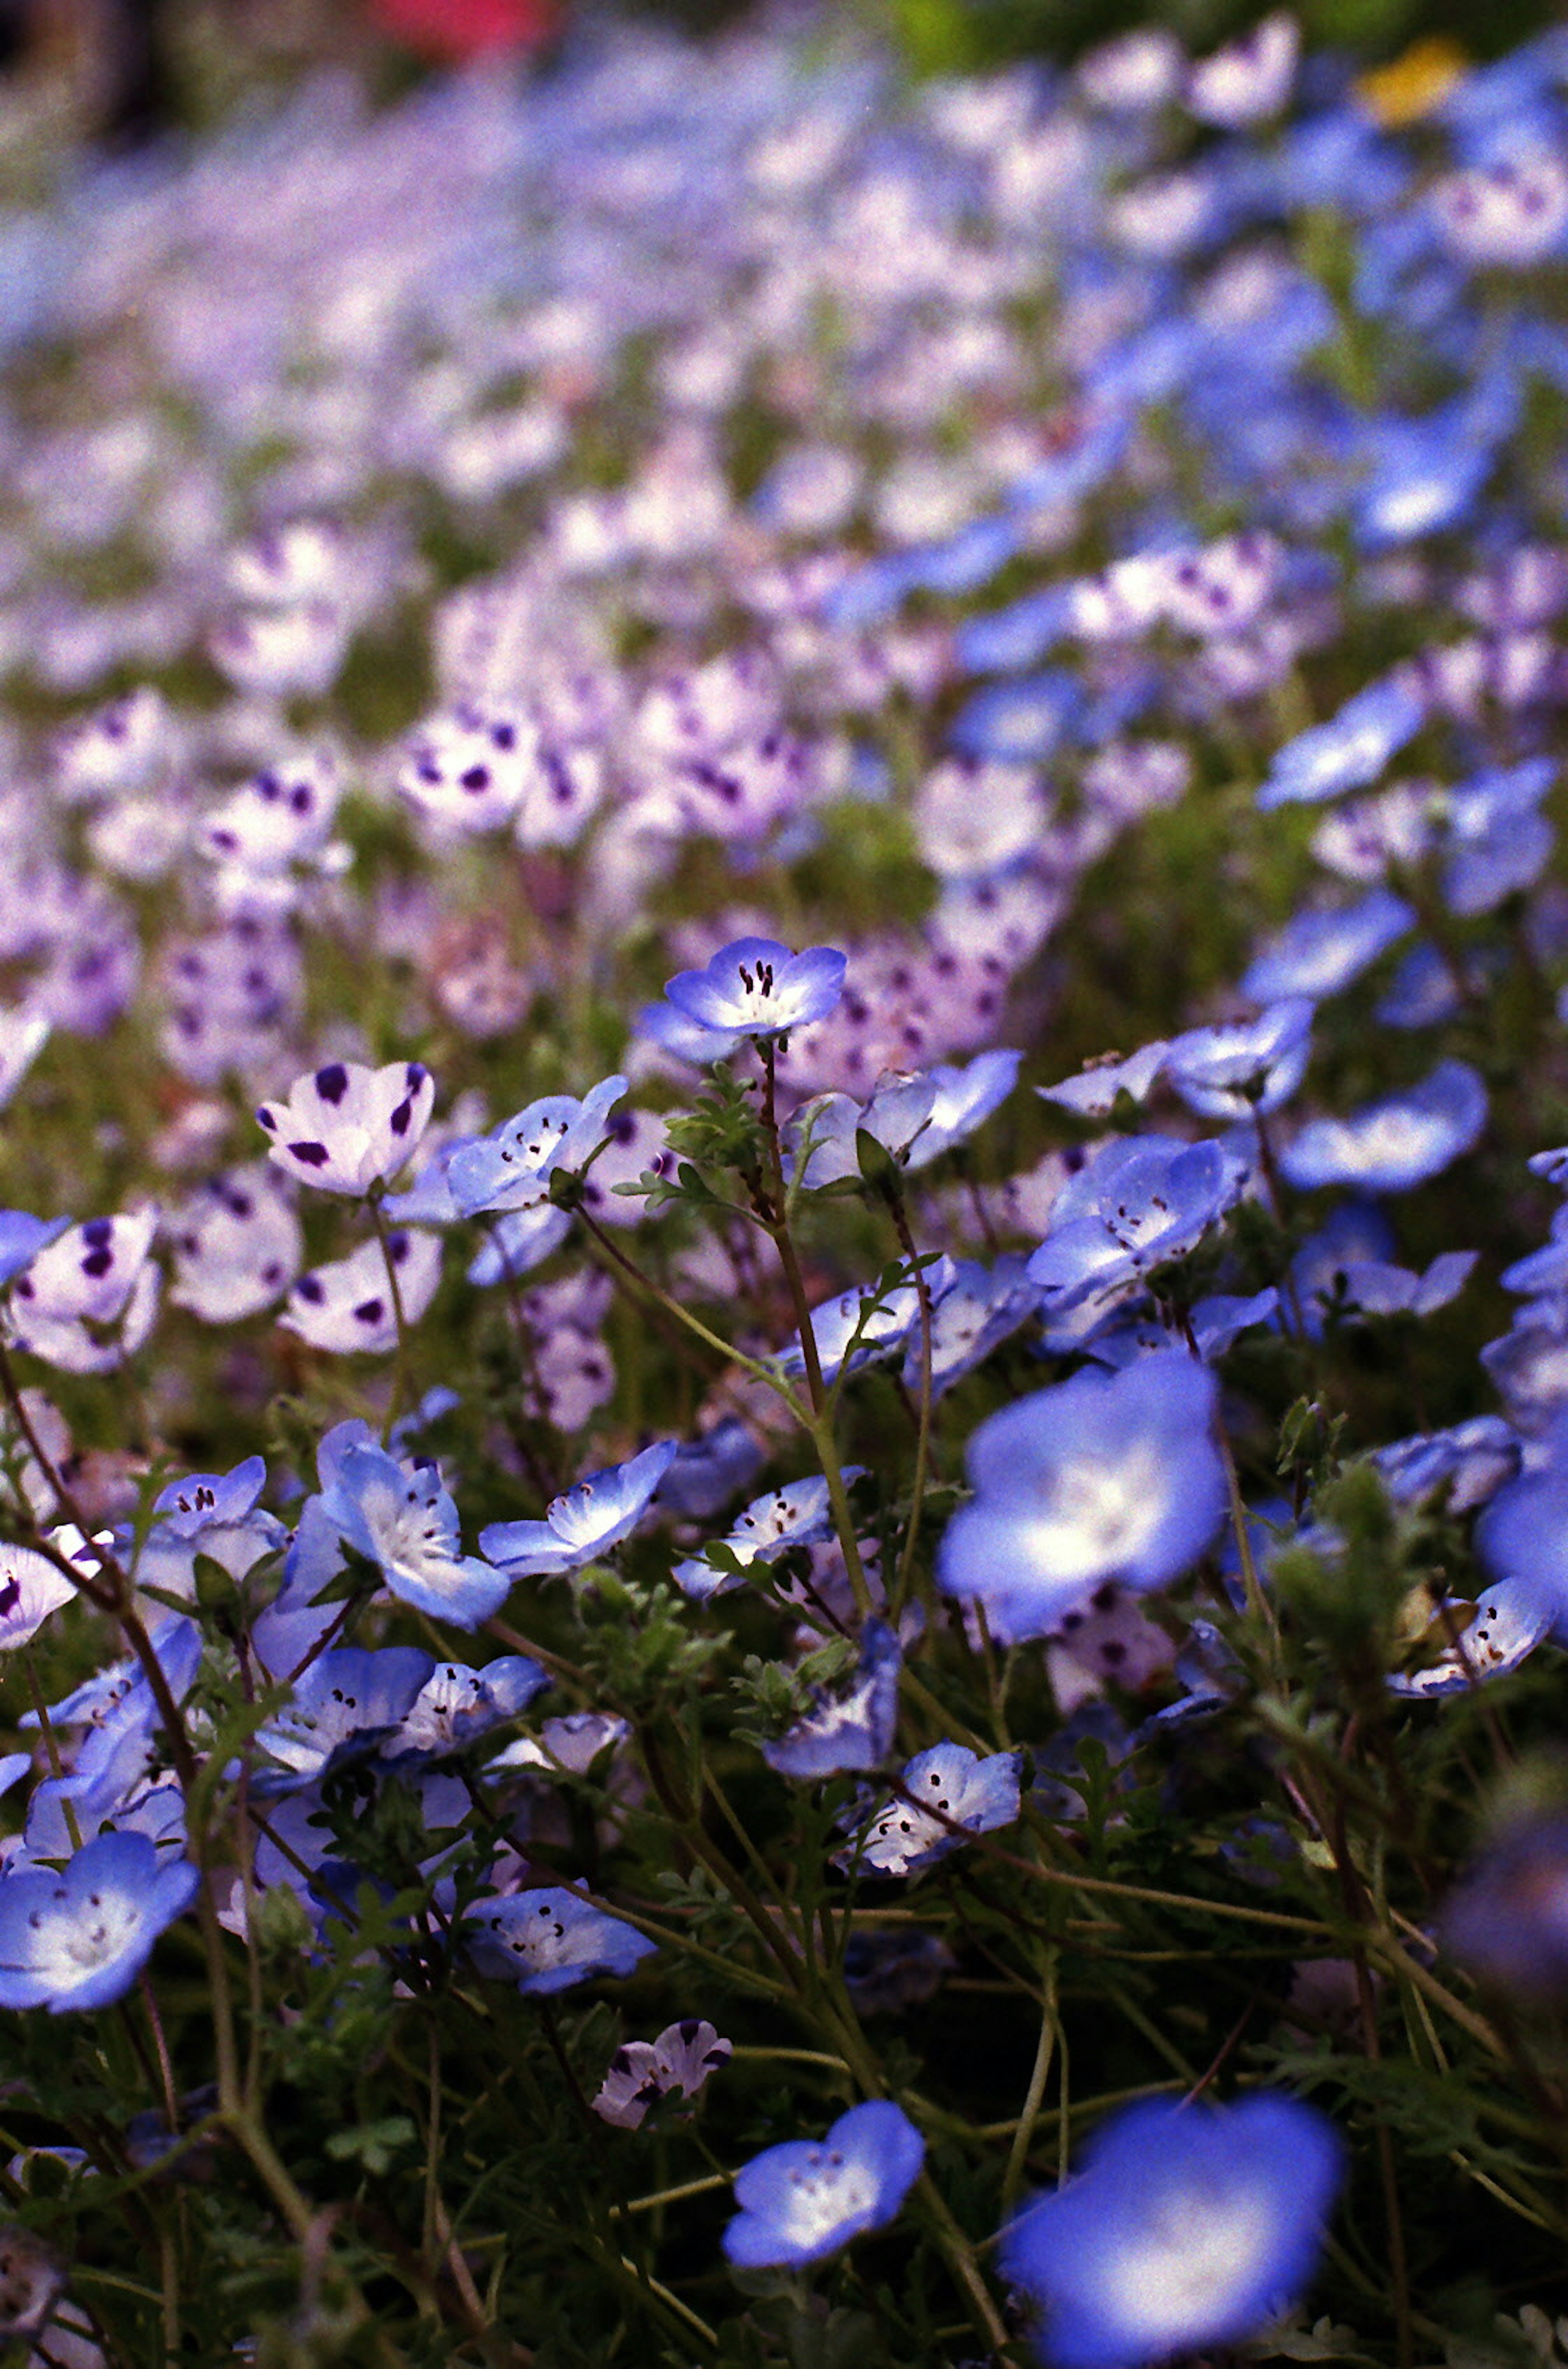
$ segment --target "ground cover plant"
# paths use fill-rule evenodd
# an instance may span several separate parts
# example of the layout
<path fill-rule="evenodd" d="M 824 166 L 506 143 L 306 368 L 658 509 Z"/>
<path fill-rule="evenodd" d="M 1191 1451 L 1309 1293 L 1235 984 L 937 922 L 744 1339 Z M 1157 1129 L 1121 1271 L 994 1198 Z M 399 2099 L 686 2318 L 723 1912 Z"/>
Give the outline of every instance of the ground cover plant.
<path fill-rule="evenodd" d="M 7 116 L 0 656 L 6 673 L 0 1012 L 0 2333 L 27 2363 L 930 2364 L 1125 2369 L 1190 2357 L 1551 2369 L 1568 2353 L 1568 1799 L 1559 1654 L 1568 1641 L 1568 900 L 1561 856 L 1568 40 L 1358 82 L 1279 19 L 1196 63 L 1156 29 L 1044 72 L 919 86 L 829 27 L 746 30 L 703 51 L 647 29 L 587 31 L 527 87 L 479 72 L 375 110 L 340 74 L 162 156 L 95 164 Z"/>

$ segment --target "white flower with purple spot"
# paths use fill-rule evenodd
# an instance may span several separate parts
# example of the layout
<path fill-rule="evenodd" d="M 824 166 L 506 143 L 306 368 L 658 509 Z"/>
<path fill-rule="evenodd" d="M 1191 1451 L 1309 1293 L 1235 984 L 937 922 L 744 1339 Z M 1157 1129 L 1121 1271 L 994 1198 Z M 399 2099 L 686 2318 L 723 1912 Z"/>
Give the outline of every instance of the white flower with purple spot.
<path fill-rule="evenodd" d="M 593 2111 L 614 2128 L 639 2128 L 652 2104 L 677 2091 L 687 2100 L 695 2097 L 712 2076 L 729 2062 L 733 2046 L 706 2020 L 689 2019 L 665 2028 L 652 2043 L 628 2042 L 617 2050 L 592 2105 Z"/>
<path fill-rule="evenodd" d="M 435 1083 L 422 1063 L 399 1061 L 375 1070 L 361 1063 L 334 1061 L 295 1080 L 286 1101 L 263 1103 L 256 1116 L 271 1139 L 269 1156 L 293 1177 L 326 1191 L 360 1197 L 401 1172 L 417 1149 L 431 1116 Z"/>
<path fill-rule="evenodd" d="M 421 1229 L 397 1229 L 388 1233 L 386 1255 L 378 1241 L 366 1242 L 348 1257 L 306 1272 L 294 1287 L 279 1322 L 318 1349 L 338 1353 L 386 1354 L 397 1345 L 396 1314 L 388 1277 L 388 1255 L 396 1275 L 403 1318 L 406 1324 L 417 1322 L 429 1308 L 440 1280 L 441 1251 L 438 1238 Z"/>
<path fill-rule="evenodd" d="M 229 1324 L 257 1314 L 279 1300 L 299 1276 L 303 1249 L 301 1229 L 290 1190 L 277 1172 L 257 1162 L 214 1179 L 171 1215 L 170 1230 L 176 1274 L 169 1299 L 207 1324 Z"/>
<path fill-rule="evenodd" d="M 32 1548 L 0 1544 L 0 1654 L 29 1642 L 52 1612 L 77 1596 L 77 1586 L 48 1558 Z"/>
<path fill-rule="evenodd" d="M 10 1330 L 17 1345 L 61 1370 L 83 1374 L 109 1372 L 143 1345 L 154 1325 L 161 1287 L 161 1272 L 149 1255 L 160 1219 L 156 1207 L 90 1220 L 73 1227 L 40 1249 L 12 1286 L 9 1303 Z"/>

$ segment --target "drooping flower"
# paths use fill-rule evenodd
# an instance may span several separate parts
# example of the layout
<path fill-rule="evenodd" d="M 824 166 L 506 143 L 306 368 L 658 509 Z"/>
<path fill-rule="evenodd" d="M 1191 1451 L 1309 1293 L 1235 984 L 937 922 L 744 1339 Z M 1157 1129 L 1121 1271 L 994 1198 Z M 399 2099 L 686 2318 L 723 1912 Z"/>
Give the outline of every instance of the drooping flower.
<path fill-rule="evenodd" d="M 949 1740 L 916 1756 L 902 1770 L 898 1793 L 882 1803 L 867 1824 L 861 1824 L 853 1845 L 835 1855 L 839 1865 L 891 1876 L 915 1874 L 962 1846 L 966 1835 L 992 1831 L 1014 1822 L 1020 1814 L 1019 1755 L 1006 1752 L 984 1757 Z"/>
<path fill-rule="evenodd" d="M 898 1638 L 886 1623 L 874 1618 L 865 1622 L 859 1667 L 845 1688 L 823 1695 L 812 1710 L 783 1736 L 761 1745 L 763 1758 L 777 1773 L 812 1781 L 841 1772 L 875 1769 L 886 1762 L 897 1722 L 898 1682 L 902 1654 Z"/>
<path fill-rule="evenodd" d="M 1207 1117 L 1240 1120 L 1274 1112 L 1293 1094 L 1305 1074 L 1314 1008 L 1309 1000 L 1296 996 L 1271 1005 L 1254 1021 L 1188 1031 L 1170 1042 L 1163 1065 L 1165 1077 L 1189 1108 Z"/>
<path fill-rule="evenodd" d="M 822 2259 L 868 2230 L 883 2227 L 896 2217 L 923 2163 L 924 2141 L 910 2119 L 893 2101 L 874 2099 L 850 2110 L 834 2123 L 821 2141 L 790 2141 L 765 2150 L 736 2175 L 735 2193 L 740 2211 L 725 2231 L 723 2243 L 727 2258 L 739 2268 L 799 2267 Z"/>
<path fill-rule="evenodd" d="M 639 2127 L 653 2103 L 676 2091 L 688 2100 L 697 2095 L 711 2076 L 729 2062 L 733 2047 L 709 2021 L 689 2019 L 667 2027 L 652 2043 L 628 2042 L 617 2050 L 591 2107 L 611 2125 L 630 2130 Z"/>
<path fill-rule="evenodd" d="M 598 1974 L 627 1975 L 658 1945 L 628 1924 L 573 1893 L 559 1887 L 543 1887 L 475 1900 L 464 1921 L 464 1931 L 471 1954 L 482 1972 L 516 1982 L 524 1993 L 547 1996 Z"/>
<path fill-rule="evenodd" d="M 33 1868 L 0 1876 L 0 2006 L 17 2008 L 46 2005 L 52 2013 L 99 2007 L 123 1997 L 147 1962 L 157 1938 L 192 1903 L 200 1880 L 197 1869 L 182 1858 L 159 1865 L 155 1847 L 143 1833 L 103 1834 L 74 1854 L 59 1874 Z"/>
<path fill-rule="evenodd" d="M 1551 1629 L 1558 1608 L 1554 1592 L 1533 1575 L 1500 1580 L 1471 1602 L 1449 1600 L 1439 1606 L 1421 1642 L 1423 1654 L 1387 1676 L 1390 1690 L 1402 1697 L 1424 1700 L 1452 1697 L 1517 1668 Z"/>
<path fill-rule="evenodd" d="M 556 1171 L 576 1171 L 585 1163 L 607 1132 L 608 1113 L 626 1092 L 627 1079 L 618 1074 L 600 1082 L 582 1099 L 564 1094 L 539 1098 L 484 1139 L 454 1147 L 446 1170 L 452 1201 L 464 1217 L 527 1214 L 546 1231 L 551 1248 L 566 1230 L 567 1216 L 551 1203 L 551 1179 Z"/>
<path fill-rule="evenodd" d="M 1313 2272 L 1326 2219 L 1343 2177 L 1343 2149 L 1332 2124 L 1314 2110 L 1285 2096 L 1255 2092 L 1226 2109 L 1149 2100 L 1125 2109 L 1094 2133 L 1076 2177 L 1024 2210 L 1005 2233 L 1001 2257 L 1003 2272 L 1047 2311 L 1041 2349 L 1054 2369 L 1137 2369 L 1183 2354 L 1245 2342 L 1299 2298 Z"/>
<path fill-rule="evenodd" d="M 629 1536 L 652 1501 L 661 1481 L 679 1452 L 679 1443 L 667 1441 L 655 1444 L 624 1463 L 592 1473 L 549 1505 L 544 1520 L 525 1520 L 492 1525 L 481 1533 L 480 1543 L 485 1554 L 504 1568 L 509 1579 L 556 1574 L 584 1566 Z"/>

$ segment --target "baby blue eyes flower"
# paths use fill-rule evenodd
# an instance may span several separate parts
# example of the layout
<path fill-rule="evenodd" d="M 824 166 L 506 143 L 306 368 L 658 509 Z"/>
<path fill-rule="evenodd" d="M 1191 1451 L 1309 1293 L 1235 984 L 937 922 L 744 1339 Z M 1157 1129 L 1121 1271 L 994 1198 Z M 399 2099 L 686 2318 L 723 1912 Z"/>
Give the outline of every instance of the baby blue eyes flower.
<path fill-rule="evenodd" d="M 989 1832 L 1013 1823 L 1020 1814 L 1019 1756 L 1009 1752 L 984 1757 L 954 1742 L 944 1742 L 917 1756 L 903 1769 L 897 1795 L 885 1802 L 851 1848 L 835 1855 L 838 1865 L 895 1877 L 918 1872 L 962 1846 L 967 1835 Z"/>
<path fill-rule="evenodd" d="M 813 1543 L 828 1537 L 833 1525 L 827 1482 L 822 1476 L 810 1476 L 750 1501 L 721 1544 L 742 1567 L 773 1562 L 790 1547 Z M 671 1575 L 686 1595 L 699 1600 L 740 1585 L 742 1575 L 697 1556 L 676 1563 Z M 864 1468 L 846 1466 L 842 1476 L 846 1483 L 859 1477 Z"/>
<path fill-rule="evenodd" d="M 1207 1117 L 1234 1120 L 1269 1114 L 1288 1099 L 1302 1081 L 1309 1055 L 1313 1006 L 1306 998 L 1290 998 L 1272 1005 L 1255 1021 L 1196 1029 L 1178 1036 L 1168 1047 L 1164 1069 L 1168 1081 L 1189 1108 Z"/>
<path fill-rule="evenodd" d="M 1416 918 L 1413 907 L 1389 890 L 1379 887 L 1351 907 L 1299 913 L 1256 956 L 1240 983 L 1240 992 L 1253 1002 L 1300 996 L 1320 1000 L 1345 988 L 1391 944 L 1413 928 Z"/>
<path fill-rule="evenodd" d="M 865 1623 L 859 1668 L 846 1688 L 824 1698 L 782 1738 L 761 1745 L 762 1757 L 775 1772 L 804 1780 L 815 1780 L 841 1772 L 875 1769 L 884 1763 L 890 1749 L 897 1720 L 901 1650 L 898 1637 L 885 1623 L 874 1619 Z"/>
<path fill-rule="evenodd" d="M 434 1105 L 434 1081 L 420 1062 L 395 1063 L 375 1070 L 356 1062 L 332 1062 L 294 1081 L 286 1101 L 262 1104 L 257 1119 L 272 1139 L 269 1156 L 291 1175 L 317 1188 L 360 1197 L 406 1167 L 423 1137 Z"/>
<path fill-rule="evenodd" d="M 1340 1184 L 1373 1192 L 1407 1190 L 1433 1176 L 1476 1145 L 1487 1118 L 1487 1095 L 1481 1077 L 1469 1064 L 1452 1059 L 1442 1062 L 1417 1086 L 1368 1106 L 1345 1119 L 1320 1119 L 1306 1126 L 1279 1159 L 1287 1181 L 1300 1189 Z"/>
<path fill-rule="evenodd" d="M 970 1438 L 967 1459 L 975 1498 L 951 1520 L 939 1551 L 937 1577 L 944 1593 L 982 1602 L 993 1634 L 1009 1643 L 1047 1635 L 1098 1585 L 1111 1579 L 1142 1591 L 1180 1577 L 1211 1544 L 1224 1517 L 1227 1497 L 1224 1468 L 1214 1438 L 1219 1390 L 1211 1372 L 1182 1350 L 1155 1352 L 1110 1378 L 1085 1368 L 1065 1383 L 1025 1398 L 990 1418 Z"/>
<path fill-rule="evenodd" d="M 1268 811 L 1288 803 L 1321 801 L 1375 781 L 1391 759 L 1419 730 L 1425 718 L 1422 702 L 1402 683 L 1392 679 L 1367 687 L 1328 721 L 1299 736 L 1276 753 L 1270 773 L 1257 795 L 1260 810 Z"/>
<path fill-rule="evenodd" d="M 22 1211 L 0 1210 L 0 1289 L 9 1283 L 29 1265 L 38 1253 L 66 1231 L 71 1222 L 67 1217 L 47 1221 Z"/>
<path fill-rule="evenodd" d="M 0 1876 L 0 2006 L 19 2008 L 47 2004 L 52 2012 L 96 2008 L 121 1998 L 147 1962 L 158 1936 L 190 1906 L 199 1886 L 198 1870 L 183 1858 L 160 1864 L 155 1846 L 144 1834 L 111 1832 L 100 1836 L 74 1855 L 59 1875 L 34 1868 Z"/>
<path fill-rule="evenodd" d="M 1077 1313 L 1091 1321 L 1142 1289 L 1150 1270 L 1187 1253 L 1239 1196 L 1245 1180 L 1221 1144 L 1210 1139 L 1192 1145 L 1160 1136 L 1133 1137 L 1107 1146 L 1091 1166 L 1070 1181 L 1053 1207 L 1051 1231 L 1028 1261 L 1027 1276 L 1048 1295 L 1047 1322 Z"/>
<path fill-rule="evenodd" d="M 848 958 L 837 950 L 817 946 L 796 955 L 779 942 L 748 936 L 727 944 L 703 969 L 681 972 L 666 983 L 666 996 L 679 1013 L 705 1029 L 759 1039 L 774 1037 L 823 1018 L 839 1003 Z"/>
<path fill-rule="evenodd" d="M 435 1466 L 425 1459 L 398 1460 L 370 1440 L 358 1439 L 342 1446 L 334 1458 L 331 1479 L 320 1500 L 324 1514 L 344 1539 L 378 1565 L 387 1586 L 396 1597 L 434 1617 L 469 1630 L 497 1613 L 509 1590 L 510 1578 L 488 1562 L 462 1553 L 457 1509 Z"/>
<path fill-rule="evenodd" d="M 524 1993 L 546 1996 L 599 1974 L 626 1975 L 658 1946 L 628 1924 L 566 1889 L 547 1886 L 475 1901 L 463 1927 L 475 1964 L 498 1979 L 513 1980 Z"/>
<path fill-rule="evenodd" d="M 558 1219 L 564 1233 L 565 1218 L 551 1203 L 551 1178 L 557 1170 L 573 1171 L 582 1166 L 605 1137 L 609 1112 L 626 1092 L 627 1079 L 618 1074 L 601 1082 L 581 1099 L 565 1094 L 539 1098 L 486 1139 L 455 1147 L 447 1164 L 446 1178 L 453 1202 L 464 1217 L 507 1213 L 543 1213 L 543 1220 Z"/>
<path fill-rule="evenodd" d="M 1023 2212 L 1005 2233 L 1000 2258 L 1003 2272 L 1046 2308 L 1042 2353 L 1054 2369 L 1138 2369 L 1184 2354 L 1247 2341 L 1299 2299 L 1315 2269 L 1325 2222 L 1342 2180 L 1344 2150 L 1332 2125 L 1313 2109 L 1284 2096 L 1256 2093 L 1226 2109 L 1150 2100 L 1126 2109 L 1095 2132 L 1077 2176 Z"/>
<path fill-rule="evenodd" d="M 479 1536 L 484 1553 L 505 1569 L 508 1578 L 551 1575 L 580 1568 L 628 1537 L 647 1508 L 679 1451 L 679 1442 L 658 1442 L 624 1464 L 594 1472 L 549 1505 L 544 1520 L 522 1520 L 489 1526 Z"/>
<path fill-rule="evenodd" d="M 744 2167 L 734 2180 L 739 2213 L 728 2225 L 723 2239 L 726 2255 L 738 2268 L 798 2268 L 825 2258 L 864 2232 L 885 2226 L 896 2217 L 923 2163 L 924 2143 L 918 2129 L 897 2104 L 877 2099 L 862 2104 L 841 2115 L 820 2142 L 793 2141 L 770 2148 Z"/>
<path fill-rule="evenodd" d="M 1534 1575 L 1502 1580 L 1471 1602 L 1440 1605 L 1422 1645 L 1429 1656 L 1409 1668 L 1390 1673 L 1387 1682 L 1391 1691 L 1404 1698 L 1432 1700 L 1466 1692 L 1477 1685 L 1516 1669 L 1551 1630 L 1557 1607 L 1554 1590 Z"/>

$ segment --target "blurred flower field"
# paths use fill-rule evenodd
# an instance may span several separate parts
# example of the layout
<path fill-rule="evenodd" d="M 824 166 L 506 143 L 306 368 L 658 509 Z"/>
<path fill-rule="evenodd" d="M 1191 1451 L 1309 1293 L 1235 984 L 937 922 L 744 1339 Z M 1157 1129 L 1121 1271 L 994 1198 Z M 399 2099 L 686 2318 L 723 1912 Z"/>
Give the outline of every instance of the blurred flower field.
<path fill-rule="evenodd" d="M 1277 17 L 1196 60 L 1157 28 L 1044 66 L 921 82 L 845 23 L 751 24 L 699 47 L 647 24 L 578 23 L 525 76 L 492 62 L 375 102 L 341 64 L 128 157 L 78 149 L 10 93 L 0 109 L 0 2344 L 27 2364 L 957 2369 L 1342 2361 L 1392 2369 L 1560 2369 L 1568 2356 L 1568 880 L 1559 846 L 1568 599 L 1568 34 L 1480 65 L 1437 49 L 1365 78 Z"/>

